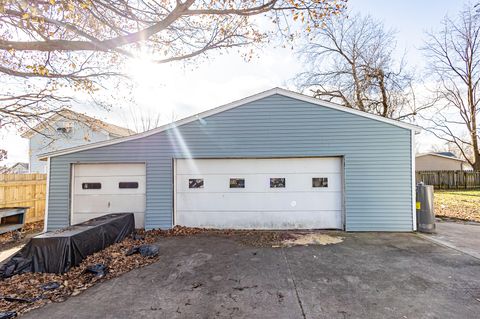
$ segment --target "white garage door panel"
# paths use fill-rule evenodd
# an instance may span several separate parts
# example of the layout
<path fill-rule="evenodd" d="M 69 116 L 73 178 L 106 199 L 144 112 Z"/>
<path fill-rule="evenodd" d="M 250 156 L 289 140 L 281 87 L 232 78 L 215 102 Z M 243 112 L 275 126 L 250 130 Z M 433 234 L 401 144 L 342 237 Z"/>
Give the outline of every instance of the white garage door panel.
<path fill-rule="evenodd" d="M 146 198 L 146 173 L 145 164 L 120 163 L 118 164 L 75 164 L 74 169 L 73 194 L 71 223 L 76 224 L 87 220 L 93 218 L 112 213 L 134 213 L 136 228 L 144 227 L 144 218 Z M 119 188 L 119 182 L 138 182 L 138 188 Z M 82 183 L 101 183 L 101 189 L 82 189 Z"/>
<path fill-rule="evenodd" d="M 232 193 L 228 194 L 210 193 L 177 193 L 177 210 L 193 211 L 197 210 L 202 211 L 226 211 L 227 206 L 229 211 L 284 211 L 296 212 L 296 211 L 319 210 L 325 211 L 338 209 L 341 205 L 341 197 L 338 193 L 327 192 L 329 193 L 318 193 L 314 196 L 310 193 L 289 193 L 285 194 L 279 193 Z"/>
<path fill-rule="evenodd" d="M 139 176 L 145 176 L 145 164 L 137 164 L 139 163 L 132 164 L 127 163 L 123 164 L 75 164 L 75 176 L 92 176 L 96 177 L 101 176 Z"/>
<path fill-rule="evenodd" d="M 342 182 L 342 158 L 287 158 L 283 159 L 218 159 L 176 160 L 175 192 L 175 224 L 195 227 L 265 229 L 312 228 L 342 228 L 343 187 Z M 328 177 L 328 188 L 312 188 L 312 179 L 316 177 Z M 286 178 L 286 188 L 270 188 L 270 178 Z M 245 178 L 245 188 L 229 188 L 230 178 Z M 204 180 L 204 188 L 189 189 L 189 179 L 200 178 Z"/>
<path fill-rule="evenodd" d="M 342 222 L 341 215 L 341 211 L 336 211 L 332 219 L 332 213 L 309 211 L 303 212 L 297 212 L 287 215 L 280 213 L 259 211 L 243 212 L 235 214 L 231 214 L 231 212 L 206 212 L 198 211 L 194 214 L 182 214 L 178 216 L 177 224 L 192 227 L 228 228 L 231 229 L 337 229 Z"/>
<path fill-rule="evenodd" d="M 74 211 L 83 213 L 108 211 L 119 212 L 128 212 L 125 208 L 133 212 L 141 212 L 145 211 L 145 194 L 131 194 L 129 195 L 109 195 L 105 196 L 101 195 L 77 195 L 74 204 Z"/>
<path fill-rule="evenodd" d="M 342 173 L 341 159 L 337 158 L 286 158 L 284 159 L 195 159 L 189 160 L 187 159 L 177 160 L 177 174 L 187 174 L 194 173 L 195 167 L 202 173 L 207 169 L 210 173 L 223 174 L 230 174 L 234 168 L 236 173 L 241 173 L 248 174 L 252 173 L 252 167 L 255 167 L 255 171 L 266 173 L 285 173 L 285 167 L 289 168 L 288 172 L 295 173 L 321 172 L 328 173 Z M 318 165 L 321 161 L 321 166 Z"/>

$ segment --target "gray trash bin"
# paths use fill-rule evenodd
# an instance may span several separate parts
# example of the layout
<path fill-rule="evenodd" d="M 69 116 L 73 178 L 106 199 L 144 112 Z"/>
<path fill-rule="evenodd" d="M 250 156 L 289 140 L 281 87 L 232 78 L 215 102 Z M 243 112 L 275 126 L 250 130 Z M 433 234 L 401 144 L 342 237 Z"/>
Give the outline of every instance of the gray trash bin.
<path fill-rule="evenodd" d="M 433 199 L 434 193 L 434 189 L 432 185 L 425 185 L 422 183 L 418 183 L 416 187 L 416 202 L 417 224 L 417 230 L 421 232 L 431 233 L 435 233 L 435 223 L 434 204 Z"/>

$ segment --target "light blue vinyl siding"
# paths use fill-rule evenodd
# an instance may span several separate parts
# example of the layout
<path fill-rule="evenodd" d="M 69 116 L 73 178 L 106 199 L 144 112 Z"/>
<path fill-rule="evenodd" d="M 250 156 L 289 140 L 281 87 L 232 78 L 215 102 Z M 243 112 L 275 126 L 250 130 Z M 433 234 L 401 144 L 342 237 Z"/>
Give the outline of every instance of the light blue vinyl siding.
<path fill-rule="evenodd" d="M 198 158 L 287 157 L 344 156 L 344 164 L 346 231 L 412 231 L 412 202 L 411 131 L 387 123 L 324 107 L 276 94 L 184 125 L 143 138 L 50 158 L 51 166 L 48 221 L 48 229 L 52 230 L 69 225 L 70 181 L 70 168 L 72 163 L 131 162 L 145 162 L 147 174 L 146 228 L 170 228 L 173 223 L 173 158 Z"/>

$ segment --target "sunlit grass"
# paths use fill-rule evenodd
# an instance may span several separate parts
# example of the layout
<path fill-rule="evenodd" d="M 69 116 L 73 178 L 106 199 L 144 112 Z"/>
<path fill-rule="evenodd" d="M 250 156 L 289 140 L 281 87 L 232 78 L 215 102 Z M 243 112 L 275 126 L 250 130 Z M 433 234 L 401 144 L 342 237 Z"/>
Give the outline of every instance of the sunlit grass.
<path fill-rule="evenodd" d="M 436 216 L 453 218 L 480 222 L 480 190 L 436 190 L 434 196 L 435 212 Z"/>

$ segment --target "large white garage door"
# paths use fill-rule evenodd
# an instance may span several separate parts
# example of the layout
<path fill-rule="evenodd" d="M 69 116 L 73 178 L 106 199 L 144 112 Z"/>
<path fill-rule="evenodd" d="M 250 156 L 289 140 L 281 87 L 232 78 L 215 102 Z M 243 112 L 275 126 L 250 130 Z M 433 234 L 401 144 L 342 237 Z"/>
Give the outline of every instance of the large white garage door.
<path fill-rule="evenodd" d="M 113 213 L 135 213 L 135 224 L 138 229 L 144 227 L 144 223 L 146 179 L 145 164 L 75 164 L 73 168 L 73 197 L 71 223 L 76 224 L 98 216 Z"/>
<path fill-rule="evenodd" d="M 285 159 L 198 159 L 194 160 L 180 159 L 176 160 L 175 196 L 175 224 L 180 225 L 198 227 L 252 229 L 342 229 L 342 158 L 287 158 Z"/>

